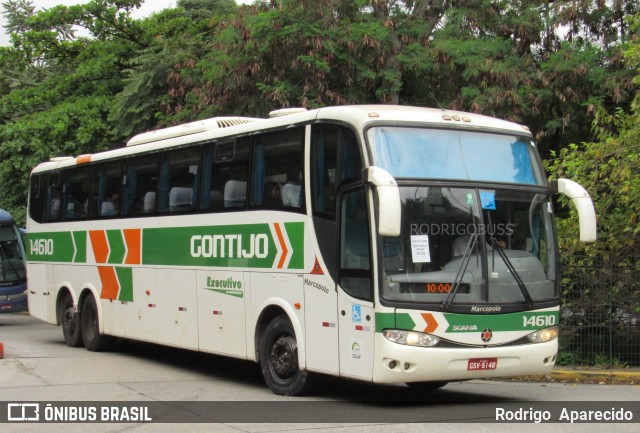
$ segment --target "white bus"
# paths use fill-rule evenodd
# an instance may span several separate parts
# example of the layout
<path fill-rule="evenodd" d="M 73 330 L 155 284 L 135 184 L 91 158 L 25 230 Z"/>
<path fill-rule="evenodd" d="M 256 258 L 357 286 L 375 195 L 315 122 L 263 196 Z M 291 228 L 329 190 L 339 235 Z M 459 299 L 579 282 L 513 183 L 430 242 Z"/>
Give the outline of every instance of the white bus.
<path fill-rule="evenodd" d="M 529 130 L 519 125 L 475 114 L 401 106 L 343 106 L 312 110 L 296 109 L 278 110 L 269 118 L 214 118 L 133 136 L 125 148 L 75 157 L 57 157 L 34 168 L 30 181 L 27 242 L 30 314 L 62 327 L 65 343 L 94 351 L 105 350 L 113 336 L 258 361 L 267 384 L 276 394 L 297 395 L 307 392 L 313 375 L 326 374 L 378 383 L 401 383 L 432 389 L 455 380 L 548 373 L 556 361 L 559 317 L 558 259 L 551 198 L 556 191 L 570 195 L 579 210 L 582 241 L 595 241 L 595 216 L 590 197 L 578 184 L 562 179 L 549 186 Z"/>

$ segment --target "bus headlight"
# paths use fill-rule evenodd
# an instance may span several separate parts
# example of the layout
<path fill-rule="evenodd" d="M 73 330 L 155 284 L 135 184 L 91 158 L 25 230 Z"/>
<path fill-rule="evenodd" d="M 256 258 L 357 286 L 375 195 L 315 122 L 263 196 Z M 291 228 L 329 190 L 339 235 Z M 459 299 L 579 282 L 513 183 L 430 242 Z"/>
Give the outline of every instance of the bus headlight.
<path fill-rule="evenodd" d="M 394 343 L 412 346 L 429 347 L 435 346 L 440 341 L 439 337 L 429 334 L 403 330 L 387 329 L 382 332 L 383 336 Z"/>
<path fill-rule="evenodd" d="M 530 342 L 535 343 L 541 343 L 550 341 L 558 337 L 559 329 L 558 327 L 551 327 L 549 328 L 543 329 L 532 333 L 527 336 Z"/>

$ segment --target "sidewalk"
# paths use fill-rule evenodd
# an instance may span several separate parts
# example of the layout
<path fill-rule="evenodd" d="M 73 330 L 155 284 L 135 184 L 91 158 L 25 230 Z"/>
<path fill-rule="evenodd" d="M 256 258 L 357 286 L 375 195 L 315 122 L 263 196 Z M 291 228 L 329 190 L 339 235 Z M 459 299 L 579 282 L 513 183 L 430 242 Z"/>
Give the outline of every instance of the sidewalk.
<path fill-rule="evenodd" d="M 634 367 L 619 369 L 603 369 L 584 367 L 559 367 L 551 371 L 551 380 L 559 382 L 571 382 L 607 384 L 617 384 L 640 385 L 640 368 Z"/>
<path fill-rule="evenodd" d="M 556 367 L 548 376 L 525 376 L 513 377 L 505 380 L 520 381 L 543 382 L 572 383 L 583 383 L 609 385 L 635 385 L 640 387 L 640 367 L 633 367 L 617 369 L 602 369 L 593 367 L 583 366 L 572 367 L 568 366 Z M 496 379 L 500 381 L 506 379 Z"/>

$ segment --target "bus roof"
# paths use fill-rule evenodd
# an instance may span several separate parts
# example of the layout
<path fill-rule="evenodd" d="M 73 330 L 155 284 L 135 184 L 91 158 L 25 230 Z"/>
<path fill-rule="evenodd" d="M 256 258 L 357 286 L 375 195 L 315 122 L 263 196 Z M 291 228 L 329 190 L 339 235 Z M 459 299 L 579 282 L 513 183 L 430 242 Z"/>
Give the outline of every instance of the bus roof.
<path fill-rule="evenodd" d="M 269 119 L 233 117 L 222 117 L 202 120 L 136 135 L 128 142 L 127 146 L 117 149 L 89 155 L 81 155 L 77 157 L 56 157 L 39 165 L 32 171 L 36 172 L 47 171 L 89 162 L 104 160 L 179 146 L 194 142 L 222 139 L 229 136 L 245 135 L 321 120 L 346 122 L 361 129 L 368 125 L 376 123 L 388 123 L 421 124 L 434 127 L 456 127 L 467 129 L 504 132 L 531 136 L 528 128 L 518 124 L 487 116 L 471 113 L 441 109 L 408 106 L 388 105 L 354 105 L 327 107 L 312 110 L 294 109 L 276 110 Z"/>

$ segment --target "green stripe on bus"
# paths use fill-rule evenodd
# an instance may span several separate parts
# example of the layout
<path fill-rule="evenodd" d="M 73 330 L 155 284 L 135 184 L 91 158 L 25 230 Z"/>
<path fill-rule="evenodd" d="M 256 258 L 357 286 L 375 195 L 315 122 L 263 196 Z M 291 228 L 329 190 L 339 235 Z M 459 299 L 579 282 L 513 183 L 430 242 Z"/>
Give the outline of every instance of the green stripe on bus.
<path fill-rule="evenodd" d="M 487 328 L 494 332 L 505 331 L 535 331 L 559 324 L 559 311 L 536 311 L 534 312 L 520 312 L 504 314 L 475 314 L 442 313 L 444 318 L 448 324 L 444 332 L 449 334 L 456 333 L 479 332 Z M 382 330 L 390 328 L 423 332 L 424 324 L 419 319 L 417 323 L 409 313 L 376 313 L 376 332 L 382 332 Z M 444 326 L 443 319 L 439 319 L 438 326 Z"/>
<path fill-rule="evenodd" d="M 287 269 L 299 270 L 304 268 L 304 222 L 292 222 L 282 224 L 290 248 L 284 248 L 274 236 L 272 228 L 269 224 L 256 224 L 142 229 L 142 264 L 165 266 L 206 266 L 260 268 L 267 269 L 277 267 L 279 263 L 288 263 Z M 87 231 L 57 232 L 27 234 L 27 252 L 29 260 L 45 262 L 87 263 Z M 126 246 L 121 230 L 105 230 L 109 247 L 108 264 L 122 264 L 126 254 Z M 281 254 L 286 254 L 283 260 Z"/>
<path fill-rule="evenodd" d="M 285 229 L 289 238 L 292 249 L 292 256 L 289 265 L 289 269 L 303 269 L 304 265 L 304 224 L 300 223 L 284 223 Z"/>
<path fill-rule="evenodd" d="M 279 243 L 272 234 L 270 224 L 245 224 L 241 225 L 185 227 L 179 228 L 161 228 L 143 229 L 142 242 L 142 265 L 190 266 L 244 267 L 251 268 L 272 268 L 277 266 L 276 259 L 280 250 Z M 288 269 L 302 269 L 304 264 L 304 223 L 285 223 L 285 231 L 292 249 Z"/>
<path fill-rule="evenodd" d="M 121 230 L 107 230 L 106 233 L 110 251 L 108 258 L 108 263 L 113 264 L 122 264 L 124 260 L 124 257 L 126 250 Z"/>
<path fill-rule="evenodd" d="M 400 313 L 396 314 L 396 328 L 400 329 L 413 330 L 416 325 L 416 323 L 412 318 L 410 314 L 404 313 Z"/>
<path fill-rule="evenodd" d="M 491 331 L 516 331 L 529 330 L 534 331 L 559 324 L 559 311 L 546 311 L 544 312 L 522 312 L 506 314 L 474 315 L 448 313 L 444 315 L 449 325 L 445 333 L 455 333 L 474 332 L 481 331 L 485 329 L 491 329 Z"/>
<path fill-rule="evenodd" d="M 133 302 L 133 269 L 131 268 L 116 267 L 115 269 L 118 279 L 120 286 L 120 291 L 118 297 L 118 301 Z"/>
<path fill-rule="evenodd" d="M 76 249 L 74 261 L 76 263 L 86 263 L 87 234 L 87 231 L 76 231 L 72 233 L 72 235 L 75 243 Z"/>
<path fill-rule="evenodd" d="M 375 321 L 376 332 L 381 332 L 385 329 L 391 329 L 395 328 L 395 313 L 375 313 L 375 317 L 376 323 Z"/>
<path fill-rule="evenodd" d="M 76 263 L 80 261 L 76 254 L 77 250 L 86 251 L 86 236 L 72 236 L 72 232 L 50 232 L 46 233 L 41 233 L 27 234 L 26 252 L 29 261 L 50 262 L 71 262 L 75 259 Z M 74 247 L 74 240 L 77 242 Z"/>

